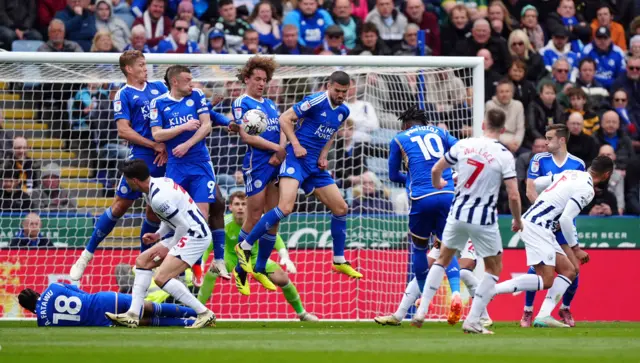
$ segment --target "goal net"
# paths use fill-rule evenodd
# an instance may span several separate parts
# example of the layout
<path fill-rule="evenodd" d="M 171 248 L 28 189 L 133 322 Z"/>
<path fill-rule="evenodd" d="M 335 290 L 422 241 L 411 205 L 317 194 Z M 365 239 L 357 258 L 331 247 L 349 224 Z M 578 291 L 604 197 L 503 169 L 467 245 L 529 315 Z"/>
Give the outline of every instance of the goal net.
<path fill-rule="evenodd" d="M 280 66 L 265 93 L 284 111 L 305 96 L 325 89 L 328 76 L 337 69 L 346 71 L 354 79 L 346 101 L 352 112 L 340 130 L 330 156 L 330 169 L 349 207 L 346 257 L 365 277 L 357 282 L 331 271 L 330 213 L 316 198 L 299 193 L 294 213 L 281 223 L 280 231 L 298 272 L 289 276 L 299 292 L 305 309 L 324 319 L 370 319 L 377 315 L 394 313 L 411 275 L 408 236 L 408 201 L 404 186 L 389 181 L 387 164 L 390 140 L 400 129 L 399 114 L 415 103 L 427 111 L 433 124 L 445 127 L 457 137 L 466 137 L 479 130 L 483 109 L 483 74 L 481 58 L 277 56 Z M 16 295 L 26 287 L 42 292 L 50 282 L 71 282 L 68 272 L 90 238 L 97 218 L 111 205 L 119 175 L 116 167 L 127 157 L 127 145 L 118 136 L 111 106 L 115 93 L 126 82 L 117 65 L 119 54 L 91 54 L 1 53 L 0 58 L 0 87 L 2 174 L 0 222 L 0 318 L 34 318 L 18 306 Z M 81 280 L 74 283 L 87 292 L 113 291 L 130 292 L 133 280 L 131 268 L 139 251 L 139 234 L 145 208 L 142 198 L 120 219 L 112 233 L 103 241 Z M 223 97 L 213 109 L 230 117 L 232 101 L 244 92 L 234 71 L 249 58 L 245 56 L 204 56 L 148 55 L 149 80 L 161 80 L 168 65 L 178 63 L 190 66 L 196 83 L 209 97 Z M 233 282 L 218 279 L 209 307 L 222 319 L 296 319 L 296 315 L 280 292 L 268 292 L 252 280 L 252 294 L 246 298 L 238 293 Z M 225 197 L 244 188 L 240 167 L 247 148 L 237 136 L 228 134 L 225 127 L 215 127 L 207 140 L 218 182 Z M 432 306 L 428 318 L 445 319 L 449 308 L 449 286 L 445 281 Z"/>

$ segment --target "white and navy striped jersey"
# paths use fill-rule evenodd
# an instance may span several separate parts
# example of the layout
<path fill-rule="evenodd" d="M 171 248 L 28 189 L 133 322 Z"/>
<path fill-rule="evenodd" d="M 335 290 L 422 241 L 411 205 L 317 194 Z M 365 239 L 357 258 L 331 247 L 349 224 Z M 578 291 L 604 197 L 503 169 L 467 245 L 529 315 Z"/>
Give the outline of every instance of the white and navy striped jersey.
<path fill-rule="evenodd" d="M 515 161 L 512 154 L 501 144 L 497 140 L 485 137 L 475 137 L 461 140 L 450 149 L 444 156 L 445 160 L 452 165 L 457 165 L 458 179 L 455 191 L 455 197 L 450 212 L 450 216 L 458 220 L 472 224 L 483 225 L 491 225 L 497 222 L 497 212 L 496 207 L 498 199 L 498 195 L 503 179 L 516 178 Z"/>
<path fill-rule="evenodd" d="M 594 197 L 594 193 L 593 180 L 588 172 L 573 170 L 568 170 L 552 176 L 552 184 L 543 191 L 538 197 L 534 203 L 523 215 L 523 219 L 540 226 L 554 231 L 558 228 L 557 224 L 565 208 L 568 203 L 576 203 L 581 210 L 590 203 Z"/>
<path fill-rule="evenodd" d="M 179 185 L 170 178 L 163 177 L 161 178 L 150 178 L 150 184 L 149 193 L 146 198 L 153 211 L 161 220 L 161 225 L 158 232 L 164 237 L 165 232 L 174 231 L 181 227 L 188 236 L 198 238 L 211 238 L 211 233 L 206 220 L 188 193 Z M 176 240 L 184 237 L 176 235 Z"/>

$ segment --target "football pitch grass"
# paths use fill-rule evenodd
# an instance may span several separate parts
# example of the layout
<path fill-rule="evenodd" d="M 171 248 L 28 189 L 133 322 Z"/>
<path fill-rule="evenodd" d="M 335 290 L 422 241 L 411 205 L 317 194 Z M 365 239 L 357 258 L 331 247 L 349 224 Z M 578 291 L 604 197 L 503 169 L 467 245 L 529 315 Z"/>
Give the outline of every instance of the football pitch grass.
<path fill-rule="evenodd" d="M 175 363 L 215 362 L 252 363 L 256 362 L 297 363 L 355 363 L 400 362 L 405 363 L 428 362 L 446 363 L 455 362 L 500 362 L 535 363 L 558 362 L 568 363 L 607 362 L 640 362 L 640 323 L 581 323 L 574 329 L 521 329 L 514 323 L 499 323 L 494 326 L 495 336 L 463 335 L 459 324 L 453 328 L 444 323 L 428 323 L 419 330 L 404 322 L 401 327 L 379 326 L 372 322 L 327 322 L 315 323 L 287 322 L 221 322 L 214 328 L 195 330 L 180 328 L 36 328 L 34 322 L 0 322 L 0 363 L 97 362 L 170 362 Z"/>

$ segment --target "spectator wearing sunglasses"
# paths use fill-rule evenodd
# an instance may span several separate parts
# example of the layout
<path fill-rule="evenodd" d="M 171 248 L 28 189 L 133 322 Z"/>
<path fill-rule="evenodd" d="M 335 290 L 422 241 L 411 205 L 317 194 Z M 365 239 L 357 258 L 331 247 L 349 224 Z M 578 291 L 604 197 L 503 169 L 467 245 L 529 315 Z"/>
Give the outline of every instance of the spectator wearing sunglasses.
<path fill-rule="evenodd" d="M 627 64 L 626 68 L 627 72 L 619 76 L 610 89 L 617 90 L 621 89 L 625 90 L 628 96 L 627 101 L 628 99 L 627 111 L 632 115 L 640 115 L 640 57 L 632 57 L 627 60 Z"/>
<path fill-rule="evenodd" d="M 188 54 L 201 53 L 196 42 L 189 40 L 188 34 L 189 26 L 188 21 L 177 19 L 172 22 L 172 28 L 170 34 L 164 39 L 158 43 L 154 50 L 155 53 L 179 53 Z"/>

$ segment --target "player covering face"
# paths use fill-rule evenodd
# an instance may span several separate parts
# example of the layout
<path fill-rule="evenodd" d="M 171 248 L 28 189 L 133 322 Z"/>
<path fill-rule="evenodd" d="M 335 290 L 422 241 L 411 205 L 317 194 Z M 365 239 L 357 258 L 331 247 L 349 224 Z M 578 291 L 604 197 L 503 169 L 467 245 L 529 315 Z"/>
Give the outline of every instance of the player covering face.
<path fill-rule="evenodd" d="M 327 91 L 308 96 L 281 115 L 279 120 L 281 128 L 290 142 L 285 160 L 280 167 L 279 178 L 279 197 L 278 206 L 265 213 L 246 238 L 237 245 L 238 264 L 245 272 L 252 273 L 253 269 L 250 262 L 252 245 L 274 225 L 293 212 L 299 186 L 308 194 L 312 193 L 332 211 L 331 232 L 333 240 L 333 269 L 352 278 L 361 278 L 362 274 L 353 269 L 344 257 L 344 250 L 346 239 L 346 217 L 348 207 L 333 179 L 326 169 L 328 165 L 327 157 L 334 140 L 336 132 L 349 115 L 349 110 L 343 103 L 350 85 L 350 78 L 345 72 L 337 71 L 330 76 Z M 272 244 L 259 244 L 257 265 L 263 265 L 274 247 Z M 298 125 L 295 130 L 293 124 L 300 119 Z"/>
<path fill-rule="evenodd" d="M 132 291 L 132 304 L 125 314 L 106 314 L 115 324 L 131 327 L 138 327 L 141 308 L 152 278 L 156 285 L 182 303 L 194 309 L 198 315 L 197 319 L 191 327 L 196 329 L 215 324 L 215 315 L 194 297 L 184 284 L 175 278 L 198 261 L 211 242 L 211 232 L 202 214 L 189 194 L 174 181 L 168 178 L 150 178 L 147 166 L 143 160 L 136 159 L 125 163 L 122 169 L 123 174 L 132 188 L 145 194 L 149 203 L 162 222 L 158 232 L 145 234 L 143 238 L 145 243 L 152 244 L 164 239 L 140 255 L 136 260 L 136 273 Z M 158 267 L 154 278 L 152 269 Z"/>

